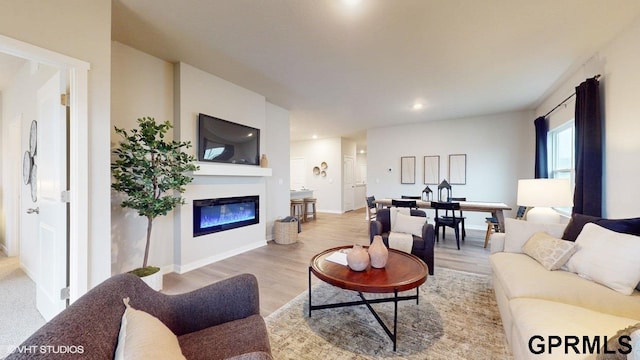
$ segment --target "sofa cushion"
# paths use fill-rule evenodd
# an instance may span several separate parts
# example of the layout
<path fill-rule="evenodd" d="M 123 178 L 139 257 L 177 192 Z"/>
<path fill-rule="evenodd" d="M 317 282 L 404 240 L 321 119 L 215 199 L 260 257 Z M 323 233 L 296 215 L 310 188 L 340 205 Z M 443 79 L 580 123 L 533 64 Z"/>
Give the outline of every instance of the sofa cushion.
<path fill-rule="evenodd" d="M 124 359 L 130 360 L 143 359 L 181 359 L 186 360 L 181 351 L 177 338 L 170 329 L 155 317 L 143 311 L 135 309 L 129 305 L 129 297 L 122 300 L 124 301 L 126 308 L 122 318 L 121 325 L 115 355 L 115 360 Z"/>
<path fill-rule="evenodd" d="M 571 241 L 575 241 L 586 223 L 594 223 L 610 230 L 618 232 L 640 236 L 640 218 L 614 219 L 607 219 L 581 214 L 573 214 L 569 223 L 563 234 L 562 238 Z"/>
<path fill-rule="evenodd" d="M 395 222 L 392 222 L 391 231 L 394 232 L 411 234 L 420 237 L 422 236 L 422 228 L 425 223 L 427 219 L 424 217 L 412 216 L 406 215 L 402 213 L 397 213 L 395 217 Z"/>
<path fill-rule="evenodd" d="M 581 276 L 599 283 L 626 295 L 630 295 L 640 280 L 640 237 L 611 231 L 593 223 L 588 223 L 583 228 L 575 243 L 577 247 L 577 251 L 567 263 L 568 270 L 576 273 Z"/>
<path fill-rule="evenodd" d="M 241 355 L 246 353 L 263 352 L 270 355 L 270 345 L 267 330 L 263 318 L 259 315 L 253 315 L 242 319 L 228 322 L 219 325 L 211 327 L 195 332 L 183 335 L 178 337 L 179 342 L 183 353 L 187 359 L 193 360 L 202 359 L 225 359 Z M 207 348 L 207 352 L 202 350 Z"/>
<path fill-rule="evenodd" d="M 490 255 L 490 262 L 494 276 L 503 288 L 505 294 L 509 300 L 517 298 L 537 298 L 565 303 L 583 307 L 597 311 L 623 317 L 634 318 L 640 321 L 640 292 L 635 291 L 631 296 L 627 296 L 592 281 L 586 280 L 571 272 L 559 270 L 555 271 L 547 271 L 535 260 L 524 254 L 518 254 L 501 252 Z"/>
<path fill-rule="evenodd" d="M 505 219 L 505 220 L 505 236 L 504 251 L 512 253 L 523 253 L 522 247 L 533 234 L 541 231 L 545 232 L 554 237 L 560 238 L 567 224 L 547 224 L 537 223 L 520 220 L 509 218 Z"/>
<path fill-rule="evenodd" d="M 605 341 L 605 336 L 610 337 L 614 336 L 619 329 L 637 323 L 637 319 L 616 316 L 568 304 L 539 299 L 520 298 L 510 301 L 509 308 L 514 320 L 512 338 L 512 342 L 518 345 L 513 347 L 521 353 L 514 354 L 517 359 L 586 359 L 591 353 L 587 347 L 586 355 L 583 350 L 583 337 L 587 336 L 592 344 L 598 336 L 599 344 L 594 347 L 593 353 L 597 353 Z M 565 336 L 579 336 L 578 354 L 572 346 L 565 350 Z M 562 346 L 553 348 L 549 354 L 549 336 L 559 336 L 563 342 Z M 545 351 L 538 354 L 533 352 L 540 352 L 543 344 L 545 345 Z M 528 344 L 531 340 L 531 350 Z"/>
<path fill-rule="evenodd" d="M 524 253 L 536 260 L 547 270 L 556 270 L 563 266 L 576 251 L 576 243 L 556 238 L 544 232 L 535 233 L 524 245 L 523 248 Z"/>

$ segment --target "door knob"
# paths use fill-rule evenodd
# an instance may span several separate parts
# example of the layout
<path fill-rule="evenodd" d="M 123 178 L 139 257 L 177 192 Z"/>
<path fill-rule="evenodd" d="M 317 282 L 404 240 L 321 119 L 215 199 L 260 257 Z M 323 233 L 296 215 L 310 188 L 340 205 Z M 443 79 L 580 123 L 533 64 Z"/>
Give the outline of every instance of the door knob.
<path fill-rule="evenodd" d="M 37 206 L 35 209 L 31 208 L 27 209 L 27 214 L 31 214 L 36 213 L 34 214 L 39 214 L 39 209 Z"/>

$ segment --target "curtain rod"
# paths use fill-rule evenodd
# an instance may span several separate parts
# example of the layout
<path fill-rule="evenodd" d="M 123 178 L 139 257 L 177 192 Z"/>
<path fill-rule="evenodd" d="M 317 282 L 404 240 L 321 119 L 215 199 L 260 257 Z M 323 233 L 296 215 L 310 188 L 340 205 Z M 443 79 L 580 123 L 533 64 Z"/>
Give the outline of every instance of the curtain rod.
<path fill-rule="evenodd" d="M 564 104 L 569 100 L 577 94 L 574 92 L 548 112 L 543 116 L 545 118 L 558 108 Z M 592 77 L 597 80 L 601 77 L 600 73 Z"/>

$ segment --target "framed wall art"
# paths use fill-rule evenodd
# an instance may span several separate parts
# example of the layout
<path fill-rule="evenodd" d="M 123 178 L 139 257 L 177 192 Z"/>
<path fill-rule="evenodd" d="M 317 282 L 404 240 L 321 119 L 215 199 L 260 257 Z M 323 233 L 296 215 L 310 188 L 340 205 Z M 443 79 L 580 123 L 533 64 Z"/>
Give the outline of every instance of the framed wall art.
<path fill-rule="evenodd" d="M 452 184 L 462 185 L 466 184 L 466 154 L 449 154 L 449 183 Z"/>
<path fill-rule="evenodd" d="M 408 156 L 406 157 L 401 157 L 401 184 L 415 184 L 415 160 L 416 160 L 415 156 Z"/>
<path fill-rule="evenodd" d="M 423 179 L 425 184 L 438 184 L 440 176 L 439 172 L 440 166 L 440 156 L 436 155 L 437 156 L 424 156 L 424 175 Z"/>

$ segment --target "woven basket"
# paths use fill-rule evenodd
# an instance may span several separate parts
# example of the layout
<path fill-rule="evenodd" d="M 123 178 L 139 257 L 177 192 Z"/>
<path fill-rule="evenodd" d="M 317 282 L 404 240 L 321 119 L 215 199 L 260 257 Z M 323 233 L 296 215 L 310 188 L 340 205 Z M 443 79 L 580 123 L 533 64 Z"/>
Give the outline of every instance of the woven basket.
<path fill-rule="evenodd" d="M 291 244 L 297 242 L 298 234 L 298 222 L 288 222 L 274 221 L 274 239 L 277 244 Z"/>

